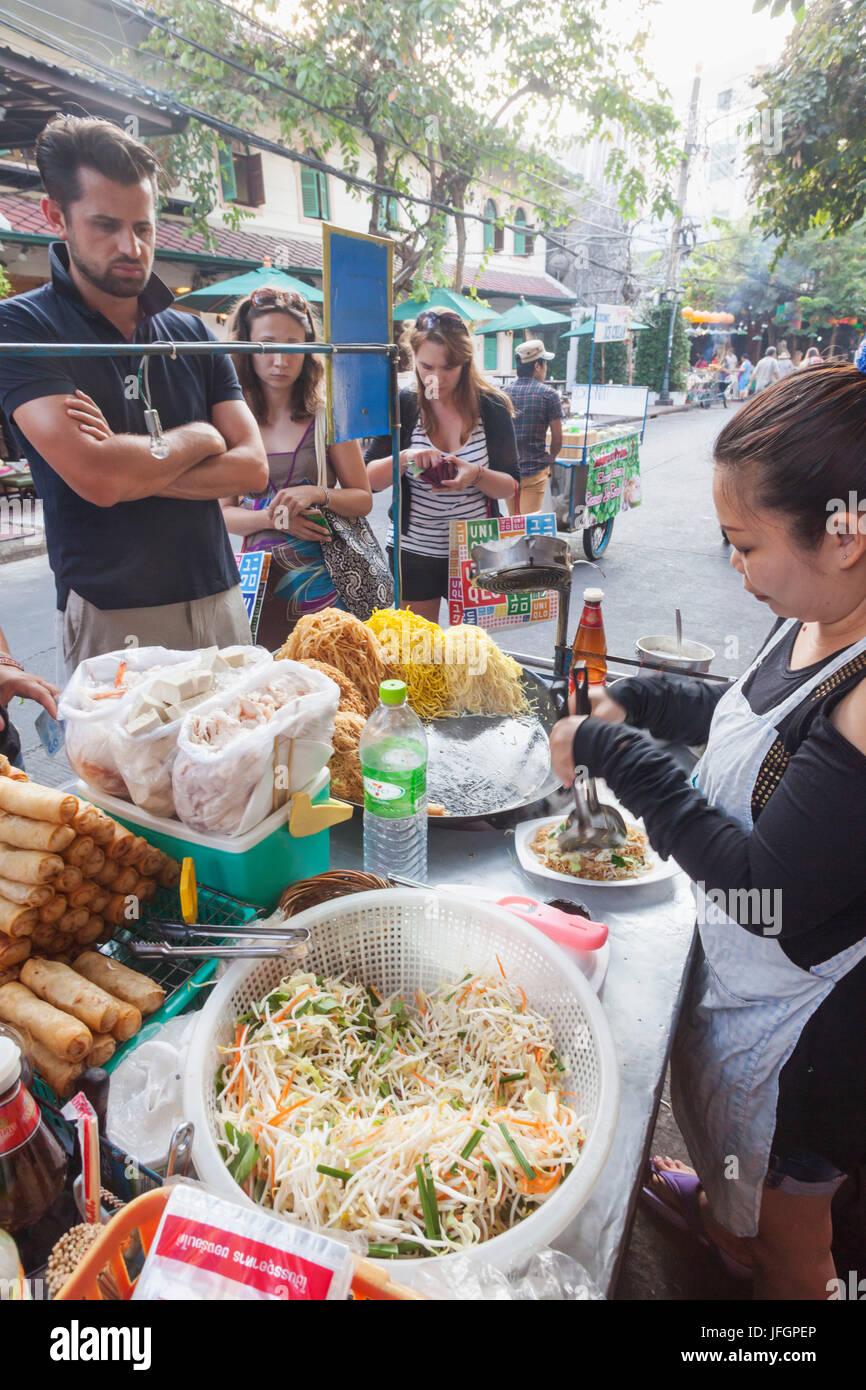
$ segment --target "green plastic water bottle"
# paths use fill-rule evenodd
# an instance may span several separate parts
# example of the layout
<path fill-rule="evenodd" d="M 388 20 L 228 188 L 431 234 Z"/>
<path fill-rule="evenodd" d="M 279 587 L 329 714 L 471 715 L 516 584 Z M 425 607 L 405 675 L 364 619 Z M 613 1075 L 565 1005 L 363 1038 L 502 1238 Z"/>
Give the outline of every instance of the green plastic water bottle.
<path fill-rule="evenodd" d="M 385 877 L 394 870 L 426 882 L 427 873 L 427 771 L 428 749 L 426 732 L 421 722 L 408 705 L 405 682 L 397 680 L 386 680 L 380 684 L 378 707 L 368 719 L 358 743 L 364 787 L 364 870 Z"/>

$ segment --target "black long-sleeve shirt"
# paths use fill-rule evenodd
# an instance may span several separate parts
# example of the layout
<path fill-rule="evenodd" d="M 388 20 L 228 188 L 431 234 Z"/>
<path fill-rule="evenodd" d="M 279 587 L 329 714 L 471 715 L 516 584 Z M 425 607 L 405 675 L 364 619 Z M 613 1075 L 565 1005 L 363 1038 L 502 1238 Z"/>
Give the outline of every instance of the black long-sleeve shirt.
<path fill-rule="evenodd" d="M 618 681 L 613 695 L 627 708 L 627 726 L 586 719 L 574 738 L 574 760 L 604 778 L 627 809 L 644 820 L 651 843 L 662 857 L 673 856 L 692 879 L 731 898 L 731 889 L 781 891 L 779 939 L 790 958 L 806 969 L 836 954 L 866 933 L 866 757 L 840 734 L 827 717 L 834 706 L 866 671 L 866 660 L 822 698 L 810 699 L 779 724 L 779 744 L 787 761 L 780 781 L 762 806 L 752 806 L 754 825 L 749 832 L 684 779 L 682 771 L 665 751 L 652 745 L 635 726 L 640 726 L 659 738 L 693 743 L 704 742 L 723 688 L 681 678 L 653 677 Z M 809 672 L 791 672 L 788 663 L 796 628 L 777 645 L 743 690 L 756 714 L 778 703 L 780 683 L 805 677 Z M 765 923 L 752 921 L 753 911 L 744 891 L 734 903 L 740 925 L 762 935 Z"/>
<path fill-rule="evenodd" d="M 747 831 L 688 782 L 672 759 L 633 726 L 639 725 L 659 738 L 694 743 L 705 742 L 722 689 L 707 683 L 655 677 L 618 682 L 614 694 L 626 708 L 629 725 L 612 725 L 590 718 L 581 723 L 574 740 L 574 761 L 603 776 L 625 807 L 644 820 L 652 844 L 665 858 L 672 854 L 694 881 L 724 892 L 729 916 L 746 930 L 762 934 L 765 926 L 753 922 L 749 889 L 778 891 L 781 910 L 775 939 L 791 961 L 806 971 L 863 939 L 866 932 L 866 758 L 828 720 L 833 707 L 866 672 L 866 657 L 846 661 L 830 687 L 821 683 L 778 723 L 772 758 L 761 770 L 752 804 L 753 829 Z M 866 1160 L 866 957 L 841 978 L 805 1024 L 780 1075 L 773 1150 L 782 1156 L 804 1150 L 820 1154 L 848 1173 Z M 755 713 L 766 713 L 817 668 L 792 671 L 788 662 L 798 629 L 794 626 L 744 684 L 743 693 Z M 731 889 L 747 890 L 734 900 Z"/>

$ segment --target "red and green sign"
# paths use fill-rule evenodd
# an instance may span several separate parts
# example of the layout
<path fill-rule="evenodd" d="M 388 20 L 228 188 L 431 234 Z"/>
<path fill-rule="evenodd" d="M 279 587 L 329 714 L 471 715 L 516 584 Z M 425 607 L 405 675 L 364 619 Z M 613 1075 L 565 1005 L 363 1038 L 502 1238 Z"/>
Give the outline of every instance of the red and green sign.
<path fill-rule="evenodd" d="M 618 514 L 639 505 L 641 500 L 641 486 L 639 456 L 639 436 L 635 433 L 589 446 L 587 453 L 589 467 L 586 497 L 587 515 L 585 525 L 601 525 Z"/>

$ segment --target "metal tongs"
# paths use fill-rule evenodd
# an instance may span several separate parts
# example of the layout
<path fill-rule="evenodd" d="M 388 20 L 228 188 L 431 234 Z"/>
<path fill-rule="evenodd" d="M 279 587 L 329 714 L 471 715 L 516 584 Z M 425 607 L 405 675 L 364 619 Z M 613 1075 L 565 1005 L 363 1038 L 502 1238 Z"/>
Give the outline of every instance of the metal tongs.
<path fill-rule="evenodd" d="M 240 926 L 188 924 L 157 921 L 144 925 L 168 941 L 130 941 L 128 950 L 139 959 L 171 959 L 184 957 L 246 959 L 280 957 L 305 954 L 311 936 L 308 929 L 284 925 L 289 920 L 282 911 L 277 911 L 269 917 Z M 224 944 L 229 938 L 238 938 L 238 944 Z M 209 940 L 209 944 L 196 944 L 197 940 Z"/>
<path fill-rule="evenodd" d="M 580 769 L 574 778 L 572 789 L 575 805 L 557 837 L 557 848 L 564 853 L 613 848 L 624 843 L 627 837 L 627 828 L 621 815 L 614 807 L 599 802 L 595 779 Z M 588 667 L 583 667 L 575 673 L 576 714 L 589 715 L 591 711 L 588 688 L 589 676 Z"/>

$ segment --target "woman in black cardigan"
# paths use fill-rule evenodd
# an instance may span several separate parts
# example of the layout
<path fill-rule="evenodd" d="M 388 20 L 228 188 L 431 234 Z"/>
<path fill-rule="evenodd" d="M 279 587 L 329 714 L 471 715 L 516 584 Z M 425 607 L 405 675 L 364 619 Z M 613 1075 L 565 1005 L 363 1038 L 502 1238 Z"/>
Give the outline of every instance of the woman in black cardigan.
<path fill-rule="evenodd" d="M 454 313 L 428 311 L 419 316 L 407 337 L 415 359 L 416 388 L 401 392 L 401 605 L 434 622 L 438 620 L 441 600 L 448 598 L 449 535 L 450 521 L 499 515 L 499 501 L 514 496 L 519 484 L 516 443 L 509 399 L 486 381 L 475 363 L 473 341 L 464 322 Z M 367 451 L 368 476 L 374 493 L 392 485 L 392 462 L 389 439 L 374 439 Z"/>

